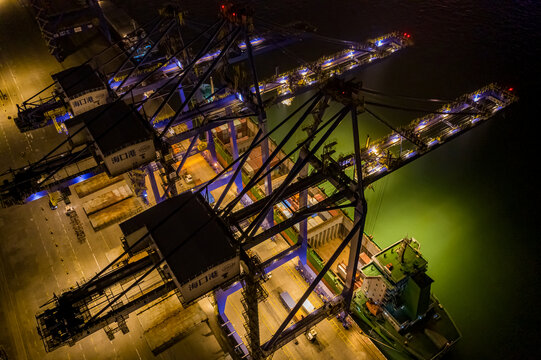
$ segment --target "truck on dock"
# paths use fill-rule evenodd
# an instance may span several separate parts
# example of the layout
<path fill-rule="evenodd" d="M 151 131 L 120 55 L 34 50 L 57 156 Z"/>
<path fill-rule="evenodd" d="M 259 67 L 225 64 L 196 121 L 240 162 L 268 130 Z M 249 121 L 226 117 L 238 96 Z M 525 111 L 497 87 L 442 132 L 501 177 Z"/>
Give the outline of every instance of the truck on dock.
<path fill-rule="evenodd" d="M 294 316 L 295 322 L 299 321 L 312 312 L 315 308 L 307 298 L 301 307 Z M 287 291 L 284 291 L 279 295 L 283 305 L 285 306 L 288 311 L 291 311 L 294 307 L 296 303 Z M 312 328 L 308 329 L 305 334 L 308 340 L 312 342 L 316 341 L 317 331 L 313 326 Z"/>
<path fill-rule="evenodd" d="M 306 299 L 302 306 L 302 308 L 305 312 L 307 315 L 314 311 L 315 309 L 315 308 L 308 299 Z"/>
<path fill-rule="evenodd" d="M 289 312 L 293 309 L 296 303 L 287 291 L 284 291 L 280 293 L 280 297 L 281 301 L 284 306 L 288 311 Z M 297 322 L 303 318 L 304 318 L 304 314 L 302 314 L 302 310 L 300 308 L 299 311 L 295 314 L 294 318 L 295 322 Z"/>

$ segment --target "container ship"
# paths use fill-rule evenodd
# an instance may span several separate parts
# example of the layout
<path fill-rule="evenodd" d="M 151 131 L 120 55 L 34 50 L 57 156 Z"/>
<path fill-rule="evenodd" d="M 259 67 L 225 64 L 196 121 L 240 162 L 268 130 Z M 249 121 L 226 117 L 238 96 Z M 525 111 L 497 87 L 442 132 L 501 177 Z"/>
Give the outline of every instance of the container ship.
<path fill-rule="evenodd" d="M 371 257 L 369 262 L 362 267 L 360 273 L 362 285 L 355 293 L 351 309 L 358 323 L 365 332 L 398 351 L 416 359 L 436 359 L 441 357 L 451 349 L 461 337 L 460 332 L 443 306 L 431 292 L 432 279 L 426 274 L 428 262 L 422 256 L 419 243 L 414 238 L 405 238 L 382 250 Z"/>

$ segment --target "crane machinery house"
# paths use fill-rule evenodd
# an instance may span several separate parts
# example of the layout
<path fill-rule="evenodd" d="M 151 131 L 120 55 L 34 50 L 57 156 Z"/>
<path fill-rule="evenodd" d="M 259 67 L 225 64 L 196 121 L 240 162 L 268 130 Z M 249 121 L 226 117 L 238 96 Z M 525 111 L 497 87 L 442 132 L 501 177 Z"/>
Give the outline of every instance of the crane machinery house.
<path fill-rule="evenodd" d="M 113 177 L 155 160 L 156 156 L 152 128 L 144 120 L 139 113 L 124 102 L 119 101 L 115 103 L 103 105 L 93 109 L 66 121 L 65 124 L 70 135 L 84 126 L 87 127 L 72 138 L 72 145 L 94 142 L 94 155 L 99 164 L 102 160 L 108 174 Z"/>
<path fill-rule="evenodd" d="M 67 69 L 51 76 L 56 83 L 56 89 L 63 99 L 64 103 L 69 104 L 72 114 L 75 116 L 107 103 L 108 92 L 106 86 L 90 65 L 87 64 Z"/>
<path fill-rule="evenodd" d="M 167 199 L 119 225 L 124 235 L 122 242 L 125 249 L 132 254 L 141 250 L 150 248 L 158 254 L 159 261 L 164 261 L 166 265 L 163 269 L 167 276 L 173 279 L 179 291 L 180 299 L 184 305 L 219 287 L 234 281 L 240 273 L 239 252 L 234 245 L 234 238 L 226 224 L 219 218 L 201 195 L 187 191 L 177 196 Z"/>

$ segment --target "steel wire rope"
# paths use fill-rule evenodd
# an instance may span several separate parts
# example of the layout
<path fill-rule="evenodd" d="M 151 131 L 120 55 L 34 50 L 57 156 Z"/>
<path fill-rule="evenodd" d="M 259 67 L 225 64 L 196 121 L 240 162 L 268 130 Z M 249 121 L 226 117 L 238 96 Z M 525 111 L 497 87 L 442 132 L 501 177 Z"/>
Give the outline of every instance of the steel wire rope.
<path fill-rule="evenodd" d="M 281 29 L 285 35 L 303 37 L 303 36 L 298 34 L 307 34 L 304 36 L 319 40 L 324 41 L 335 44 L 345 45 L 360 51 L 371 53 L 376 52 L 373 50 L 359 49 L 358 46 L 361 45 L 361 46 L 366 44 L 353 41 L 339 39 L 319 34 L 316 32 L 293 28 L 273 22 L 267 19 L 256 17 L 258 21 L 262 23 L 262 26 L 266 26 L 270 29 L 279 32 L 281 32 L 276 29 Z"/>
<path fill-rule="evenodd" d="M 200 193 L 210 184 L 218 179 L 226 173 L 231 168 L 245 157 L 249 156 L 254 148 L 260 145 L 262 141 L 263 141 L 280 128 L 295 114 L 308 104 L 311 99 L 309 99 L 290 115 L 283 120 L 264 136 L 251 144 L 243 154 L 242 154 L 210 180 L 208 181 L 194 193 Z M 82 288 L 85 289 L 95 280 L 122 258 L 132 249 L 140 243 L 154 230 L 163 224 L 169 217 L 173 216 L 176 212 L 181 210 L 189 201 L 186 201 L 180 205 L 153 228 L 149 230 L 130 246 L 121 254 L 84 284 Z"/>
<path fill-rule="evenodd" d="M 102 111 L 93 118 L 89 120 L 89 124 L 94 121 L 108 110 L 115 104 L 123 99 L 130 92 L 153 75 L 157 71 L 162 68 L 158 68 L 150 73 L 145 77 L 135 84 L 127 91 L 111 103 L 106 104 L 107 108 Z M 67 136 L 69 137 L 62 142 L 36 162 L 32 164 L 28 170 L 32 169 L 43 161 L 44 161 L 51 155 L 71 140 L 71 138 L 80 132 L 87 127 L 86 122 L 83 126 L 72 134 Z M 198 38 L 203 35 L 201 33 L 197 38 L 193 39 L 189 44 L 185 46 L 175 54 L 169 58 L 169 60 L 173 58 L 182 51 L 189 46 Z M 205 32 L 209 30 L 215 26 L 220 22 L 218 21 L 209 28 Z M 182 73 L 180 73 L 171 78 L 167 81 L 174 79 Z M 152 95 L 150 97 L 144 100 L 145 101 L 151 99 Z"/>
<path fill-rule="evenodd" d="M 290 57 L 296 61 L 301 65 L 304 66 L 314 73 L 317 73 L 318 68 L 313 68 L 312 65 L 316 62 L 309 62 L 304 59 L 299 55 L 296 54 L 290 50 L 281 45 L 275 40 L 271 38 L 269 41 L 275 45 L 278 48 L 286 55 Z M 271 29 L 272 31 L 272 28 L 268 28 Z"/>
<path fill-rule="evenodd" d="M 89 319 L 88 322 L 90 322 L 103 313 L 108 308 L 129 291 L 141 282 L 160 265 L 177 251 L 185 244 L 193 238 L 198 232 L 202 230 L 212 221 L 213 221 L 221 215 L 216 211 L 204 224 L 199 227 L 161 259 L 152 266 L 149 270 L 139 277 L 126 289 L 117 296 L 108 304 Z M 149 230 L 136 241 L 130 248 L 134 247 L 149 235 L 152 231 L 161 226 L 172 216 L 185 206 L 189 201 L 189 199 L 175 209 L 150 230 Z M 218 178 L 242 158 L 240 156 L 212 179 L 206 186 L 199 189 L 196 193 L 201 193 L 203 189 L 207 187 L 210 183 Z M 256 147 L 262 141 L 270 135 L 270 132 L 257 142 L 253 142 L 247 151 L 242 156 L 248 156 L 252 149 Z M 103 273 L 107 268 L 111 266 L 128 252 L 127 250 L 111 263 L 99 273 Z M 86 288 L 98 275 L 97 273 L 85 286 Z M 279 126 L 275 127 L 273 131 L 286 122 L 282 121 Z"/>
<path fill-rule="evenodd" d="M 207 70 L 200 78 L 198 82 L 194 87 L 194 89 L 185 99 L 179 108 L 179 109 L 167 124 L 163 130 L 158 136 L 158 139 L 161 139 L 172 125 L 176 119 L 180 116 L 184 108 L 191 100 L 195 94 L 195 92 L 203 83 L 209 77 L 211 73 L 215 68 L 219 61 L 223 58 L 230 47 L 242 29 L 240 27 L 230 32 L 231 38 L 228 42 L 224 47 L 218 56 L 214 59 L 212 64 Z"/>
<path fill-rule="evenodd" d="M 142 66 L 149 63 L 145 63 L 147 58 L 151 53 L 163 40 L 166 36 L 177 24 L 173 19 L 167 23 L 165 30 L 162 31 L 160 36 L 158 40 L 154 42 L 150 49 L 145 53 L 140 61 L 136 66 L 129 70 L 125 77 L 118 86 L 118 89 L 121 89 L 130 76 Z"/>
<path fill-rule="evenodd" d="M 148 35 L 138 41 L 133 50 L 128 54 L 127 58 L 117 69 L 114 73 L 112 77 L 114 78 L 131 59 L 134 54 L 138 51 L 140 46 L 159 28 L 161 24 L 165 22 L 165 19 L 159 19 L 159 20 L 153 27 Z M 173 21 L 172 20 L 167 23 L 172 23 Z M 148 51 L 146 55 L 144 56 L 148 55 Z"/>
<path fill-rule="evenodd" d="M 124 40 L 121 39 L 109 45 L 104 49 L 100 51 L 88 59 L 83 63 L 80 66 L 86 65 L 96 58 L 104 53 L 108 50 L 113 49 L 115 45 L 117 45 Z M 56 84 L 56 82 L 53 82 L 45 88 L 36 94 L 26 100 L 22 103 L 23 105 L 44 91 Z M 96 66 L 98 70 L 99 69 L 106 65 L 120 56 L 124 54 L 124 52 L 121 52 L 105 62 L 104 64 Z M 151 24 L 159 16 L 156 16 L 148 22 L 133 31 L 136 31 L 142 28 Z M 82 77 L 78 80 L 80 81 L 86 79 L 89 75 L 86 76 Z M 74 84 L 66 89 L 70 89 L 78 84 Z"/>
<path fill-rule="evenodd" d="M 95 142 L 100 139 L 104 136 L 115 127 L 121 123 L 127 116 L 133 112 L 139 112 L 133 108 L 131 108 L 129 113 L 124 115 L 111 124 L 107 129 L 98 136 L 91 142 L 87 144 L 85 148 L 82 150 L 75 156 L 69 159 L 64 163 L 60 165 L 51 173 L 44 179 L 39 182 L 43 183 L 49 179 L 61 169 L 66 166 L 72 163 L 86 153 Z M 145 103 L 153 99 L 153 95 L 158 94 L 160 90 L 168 86 L 170 82 L 176 78 L 177 76 L 181 76 L 185 74 L 186 73 L 180 73 L 175 76 L 168 79 L 166 83 L 150 96 L 140 102 L 137 106 Z M 82 128 L 77 130 L 76 132 L 69 136 L 67 140 L 68 140 L 75 135 L 84 128 L 86 128 L 86 124 Z M 107 111 L 109 109 L 106 109 L 88 122 L 91 122 Z M 111 104 L 115 103 L 131 91 L 130 90 L 125 93 L 121 97 Z M 177 85 L 172 91 L 173 94 L 178 86 Z M 132 91 L 135 87 L 139 84 L 137 84 L 132 87 Z M 158 112 L 162 107 L 155 111 Z M 195 63 L 196 59 L 191 63 Z M 146 78 L 141 81 L 142 83 Z M 162 102 L 163 105 L 166 101 Z M 175 56 L 173 55 L 171 58 Z"/>
<path fill-rule="evenodd" d="M 380 107 L 411 112 L 417 112 L 429 114 L 440 114 L 445 115 L 443 114 L 456 115 L 485 115 L 481 112 L 454 112 L 448 111 L 450 112 L 440 111 L 434 111 L 423 109 L 407 107 L 392 105 L 376 102 L 370 101 L 365 101 L 365 104 Z"/>
<path fill-rule="evenodd" d="M 94 320 L 123 296 L 141 282 L 171 256 L 175 253 L 185 244 L 190 241 L 193 237 L 207 226 L 212 221 L 213 221 L 221 215 L 217 211 L 203 224 L 194 231 L 167 254 L 162 256 L 164 257 L 158 261 L 147 271 L 143 275 L 139 277 L 129 286 L 118 295 L 108 304 L 102 309 L 92 316 L 88 321 L 89 324 L 93 320 Z M 180 205 L 154 227 L 153 230 L 162 225 L 173 215 L 188 203 L 189 199 Z M 149 229 L 133 246 L 140 241 L 141 241 L 152 232 Z M 322 129 L 334 119 L 331 119 L 318 130 Z M 345 114 L 346 111 L 340 110 L 337 115 Z M 225 169 L 221 173 L 232 166 L 233 162 Z M 206 186 L 197 191 L 199 194 Z M 261 139 L 262 140 L 268 137 L 270 135 L 268 134 Z M 255 147 L 253 143 L 250 147 L 251 148 Z M 333 120 L 336 122 L 339 120 L 335 119 Z M 239 157 L 235 162 L 241 158 Z M 125 253 L 120 256 L 124 256 L 126 252 Z"/>
<path fill-rule="evenodd" d="M 193 61 L 184 69 L 182 74 L 172 89 L 168 93 L 166 98 L 158 107 L 154 112 L 150 119 L 151 122 L 157 117 L 159 113 L 165 106 L 171 100 L 178 89 L 186 78 L 191 72 L 199 60 L 203 57 L 210 47 L 211 43 L 223 26 L 224 22 L 223 20 L 216 32 L 212 35 L 211 39 L 201 48 L 195 58 L 199 59 Z M 172 118 L 168 125 L 176 120 L 175 118 L 179 112 L 182 113 L 183 109 L 187 106 L 189 101 L 183 101 L 183 104 L 180 105 L 179 109 Z M 191 84 L 193 88 L 191 93 L 192 97 L 195 92 L 200 86 L 200 84 L 196 89 L 196 85 Z M 217 42 L 220 42 L 231 35 L 231 31 L 224 36 Z M 156 91 L 153 95 L 158 93 L 161 91 Z M 160 139 L 162 134 L 159 135 Z M 164 88 L 163 86 L 160 90 Z"/>
<path fill-rule="evenodd" d="M 390 94 L 373 89 L 368 88 L 364 87 L 360 87 L 360 91 L 368 93 L 372 95 L 382 96 L 388 98 L 395 98 L 414 101 L 426 102 L 447 103 L 451 103 L 455 101 L 450 99 L 426 98 L 414 97 L 394 94 Z"/>
<path fill-rule="evenodd" d="M 386 187 L 389 180 L 389 177 L 385 177 L 381 188 L 376 201 L 376 212 L 371 222 L 371 233 L 373 234 L 377 221 L 382 205 L 384 197 Z"/>

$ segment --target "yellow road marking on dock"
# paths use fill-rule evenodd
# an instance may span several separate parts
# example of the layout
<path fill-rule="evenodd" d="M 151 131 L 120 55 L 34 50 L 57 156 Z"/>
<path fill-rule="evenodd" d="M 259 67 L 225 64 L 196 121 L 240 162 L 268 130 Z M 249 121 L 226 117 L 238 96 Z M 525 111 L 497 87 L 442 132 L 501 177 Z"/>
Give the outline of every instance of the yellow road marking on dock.
<path fill-rule="evenodd" d="M 264 315 L 263 317 L 263 312 L 260 312 L 260 316 L 263 321 L 264 326 L 266 327 L 270 334 L 271 334 L 275 333 L 271 330 L 270 325 L 265 317 Z M 280 349 L 283 350 L 287 358 L 290 359 L 292 358 L 295 359 L 289 351 L 289 350 L 284 347 L 286 346 L 284 346 Z"/>
<path fill-rule="evenodd" d="M 374 359 L 380 358 L 380 355 L 374 352 L 372 348 L 373 344 L 370 340 L 370 344 L 364 337 L 367 336 L 363 334 L 362 330 L 359 329 L 360 333 L 352 335 L 362 348 L 364 347 L 368 352 L 374 355 Z M 334 328 L 337 334 L 347 346 L 349 344 L 352 350 L 355 350 L 355 346 L 352 342 L 348 337 L 344 330 L 337 324 L 338 320 L 336 319 L 328 320 Z M 296 268 L 294 271 L 288 261 L 279 267 L 285 268 L 291 277 L 296 281 L 300 288 L 305 290 L 309 285 L 303 280 L 299 279 L 300 275 L 301 274 L 295 275 Z M 312 302 L 320 304 L 318 303 L 322 301 L 312 292 L 308 297 L 312 296 Z M 272 303 L 277 304 L 277 300 L 271 297 L 267 287 L 263 283 L 262 285 L 267 292 Z M 272 250 L 273 256 L 278 253 L 274 247 Z M 270 304 L 275 310 L 276 310 L 276 306 Z M 313 300 L 315 298 L 319 299 L 319 302 Z"/>
<path fill-rule="evenodd" d="M 331 324 L 335 329 L 338 335 L 346 344 L 346 345 L 349 344 L 354 350 L 354 344 L 349 340 L 347 336 L 339 325 L 338 325 L 335 323 L 339 320 L 334 319 L 329 321 Z"/>
<path fill-rule="evenodd" d="M 243 315 L 242 314 L 238 309 L 236 305 L 235 305 L 233 301 L 230 301 L 230 303 L 233 309 L 238 316 L 239 316 L 240 320 L 241 321 L 245 320 Z M 240 334 L 234 326 L 233 327 L 239 336 L 240 338 Z M 245 336 L 244 336 L 245 338 L 247 337 Z"/>
<path fill-rule="evenodd" d="M 296 359 L 296 357 L 294 357 L 292 352 L 285 346 L 283 346 L 282 349 L 289 354 L 291 358 Z M 277 304 L 278 304 L 277 300 L 273 298 L 270 298 L 272 303 Z M 276 306 L 270 303 L 269 304 L 276 312 Z M 282 320 L 282 321 L 285 320 L 285 316 Z M 278 311 L 277 312 L 278 314 Z"/>
<path fill-rule="evenodd" d="M 290 265 L 286 263 L 286 264 L 282 265 L 285 266 L 286 270 L 290 275 L 297 283 L 302 290 L 303 288 L 303 293 L 308 288 L 308 284 L 301 277 L 299 273 L 295 274 L 296 270 L 297 269 L 292 269 Z M 319 304 L 322 300 L 317 297 L 313 291 L 309 295 L 308 299 L 314 304 Z"/>
<path fill-rule="evenodd" d="M 295 274 L 296 269 L 293 269 L 289 262 L 282 265 L 293 279 L 294 279 L 301 289 L 306 290 L 308 284 L 300 280 L 300 274 L 298 275 Z M 339 320 L 334 319 L 329 321 L 334 328 L 337 334 L 342 340 L 345 344 L 351 346 L 352 349 L 355 349 L 355 346 L 341 328 L 335 323 Z M 312 297 L 311 301 L 316 304 L 320 303 L 316 301 L 316 295 L 312 292 L 309 296 L 309 298 Z M 272 251 L 276 254 L 276 250 Z M 322 300 L 318 298 L 319 302 Z"/>

